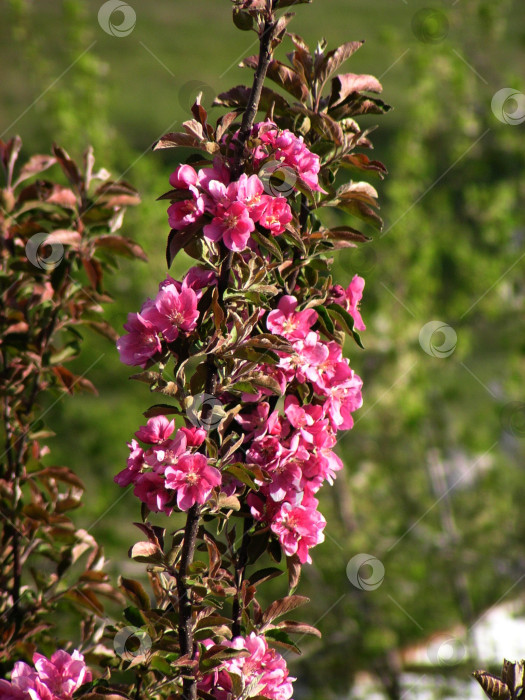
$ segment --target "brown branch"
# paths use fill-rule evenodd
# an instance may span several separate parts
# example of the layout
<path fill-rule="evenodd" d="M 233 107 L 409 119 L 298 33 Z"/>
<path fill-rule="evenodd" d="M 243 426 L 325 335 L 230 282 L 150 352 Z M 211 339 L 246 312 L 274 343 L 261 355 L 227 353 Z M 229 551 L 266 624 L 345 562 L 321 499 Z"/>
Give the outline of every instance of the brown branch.
<path fill-rule="evenodd" d="M 248 533 L 253 523 L 252 517 L 246 517 L 244 521 L 244 527 L 241 545 L 235 562 L 236 576 L 236 582 L 237 593 L 233 602 L 232 617 L 232 637 L 241 636 L 242 603 L 241 605 L 241 590 L 244 579 L 247 562 L 250 537 Z"/>
<path fill-rule="evenodd" d="M 190 593 L 184 581 L 194 556 L 201 509 L 196 503 L 188 512 L 177 580 L 177 586 L 179 601 L 179 639 L 181 654 L 194 658 L 195 652 L 193 641 L 192 612 L 192 603 Z M 266 19 L 260 38 L 259 60 L 246 110 L 244 114 L 239 134 L 235 143 L 235 153 L 231 176 L 232 182 L 239 178 L 244 166 L 244 148 L 252 129 L 259 105 L 263 84 L 272 55 L 271 50 L 271 42 L 275 24 L 273 13 L 274 1 Z M 228 287 L 233 257 L 233 253 L 221 243 L 220 249 L 222 260 L 218 283 L 218 302 L 222 305 L 224 293 Z M 206 393 L 213 394 L 218 379 L 216 366 L 212 355 L 209 355 L 207 361 Z M 183 695 L 185 700 L 197 700 L 197 687 L 195 676 L 183 679 Z M 246 547 L 241 546 L 237 576 L 241 586 L 247 557 Z M 204 422 L 213 408 L 209 403 L 203 411 L 202 418 Z M 239 621 L 234 623 L 235 628 L 239 627 L 241 611 L 238 599 L 239 611 L 237 615 Z"/>
<path fill-rule="evenodd" d="M 250 135 L 256 115 L 258 111 L 263 86 L 269 64 L 272 58 L 271 42 L 273 37 L 273 33 L 276 25 L 273 14 L 273 8 L 276 3 L 272 3 L 272 8 L 269 12 L 265 20 L 264 27 L 259 40 L 260 45 L 258 63 L 246 109 L 244 113 L 238 136 L 235 141 L 235 149 L 234 164 L 232 170 L 232 180 L 237 179 L 242 171 L 244 160 L 244 147 Z"/>

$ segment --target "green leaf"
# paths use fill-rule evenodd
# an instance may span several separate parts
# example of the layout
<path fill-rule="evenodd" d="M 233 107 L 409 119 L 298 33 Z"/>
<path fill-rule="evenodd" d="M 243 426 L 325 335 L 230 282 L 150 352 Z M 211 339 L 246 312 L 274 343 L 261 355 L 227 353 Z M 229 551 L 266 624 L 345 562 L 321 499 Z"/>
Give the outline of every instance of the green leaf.
<path fill-rule="evenodd" d="M 240 481 L 248 486 L 254 490 L 259 490 L 248 470 L 244 469 L 240 466 L 234 465 L 230 465 L 223 470 L 223 471 L 230 474 Z"/>
<path fill-rule="evenodd" d="M 326 307 L 333 317 L 334 316 L 336 320 L 346 331 L 349 334 L 353 337 L 358 346 L 364 349 L 360 336 L 354 328 L 354 321 L 352 317 L 343 307 L 336 303 L 332 303 Z"/>
<path fill-rule="evenodd" d="M 129 606 L 123 610 L 125 619 L 136 627 L 141 627 L 145 625 L 145 620 L 140 611 L 137 607 L 133 606 Z"/>
<path fill-rule="evenodd" d="M 268 640 L 272 640 L 277 646 L 281 646 L 292 651 L 293 651 L 299 655 L 302 653 L 299 648 L 295 643 L 283 630 L 276 629 L 272 629 L 265 632 L 265 636 Z"/>
<path fill-rule="evenodd" d="M 332 320 L 329 314 L 322 304 L 318 306 L 314 307 L 314 309 L 318 314 L 320 318 L 321 325 L 323 325 L 326 329 L 330 335 L 333 335 L 335 328 Z"/>

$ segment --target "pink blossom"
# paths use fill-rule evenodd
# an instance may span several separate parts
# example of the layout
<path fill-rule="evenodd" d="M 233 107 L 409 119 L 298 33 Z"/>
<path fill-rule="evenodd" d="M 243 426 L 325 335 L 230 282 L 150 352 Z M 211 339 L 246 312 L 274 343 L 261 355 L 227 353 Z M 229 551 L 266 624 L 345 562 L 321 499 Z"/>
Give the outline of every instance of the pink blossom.
<path fill-rule="evenodd" d="M 146 426 L 141 426 L 135 434 L 136 437 L 143 442 L 149 444 L 156 444 L 168 439 L 173 432 L 175 428 L 174 420 L 170 421 L 163 415 L 153 417 L 148 420 Z"/>
<path fill-rule="evenodd" d="M 202 168 L 198 174 L 198 186 L 208 192 L 211 183 L 217 181 L 227 186 L 230 181 L 230 174 L 228 169 L 224 162 L 220 157 L 216 157 L 213 162 L 213 166 L 210 168 Z"/>
<path fill-rule="evenodd" d="M 311 152 L 305 145 L 302 137 L 298 137 L 289 130 L 280 131 L 272 121 L 256 124 L 252 133 L 260 139 L 261 145 L 253 154 L 254 166 L 259 167 L 269 156 L 294 170 L 304 182 L 313 191 L 325 192 L 318 184 L 318 174 L 320 170 L 320 160 L 318 155 Z"/>
<path fill-rule="evenodd" d="M 183 434 L 186 438 L 187 443 L 188 447 L 200 447 L 206 438 L 207 434 L 206 430 L 202 428 L 192 427 L 182 427 L 179 432 Z"/>
<path fill-rule="evenodd" d="M 246 453 L 247 461 L 257 464 L 266 468 L 270 468 L 277 465 L 284 449 L 282 443 L 278 437 L 268 435 L 255 439 Z"/>
<path fill-rule="evenodd" d="M 287 459 L 288 455 L 283 455 L 277 462 L 268 467 L 268 471 L 271 477 L 271 481 L 264 485 L 264 492 L 268 494 L 273 501 L 278 502 L 285 500 L 294 500 L 301 491 L 301 486 L 302 472 L 298 462 L 294 455 L 291 459 Z"/>
<path fill-rule="evenodd" d="M 269 198 L 264 194 L 264 185 L 257 175 L 252 175 L 249 177 L 243 173 L 237 182 L 230 184 L 228 188 L 228 196 L 233 200 L 237 200 L 241 202 L 247 207 L 251 219 L 256 223 L 260 218 L 268 204 L 267 199 Z"/>
<path fill-rule="evenodd" d="M 356 330 L 361 331 L 367 330 L 359 310 L 359 304 L 362 298 L 362 295 L 365 284 L 365 280 L 358 275 L 355 275 L 346 290 L 339 285 L 335 285 L 332 290 L 333 300 L 342 306 L 352 317 L 354 321 L 354 326 Z"/>
<path fill-rule="evenodd" d="M 324 541 L 324 535 L 322 531 L 326 524 L 326 520 L 315 507 L 302 505 L 293 505 L 284 501 L 279 511 L 274 517 L 270 529 L 277 535 L 286 555 L 290 556 L 297 553 L 301 563 L 312 563 L 308 550 L 312 547 Z"/>
<path fill-rule="evenodd" d="M 121 362 L 128 365 L 145 368 L 149 361 L 156 353 L 161 351 L 161 344 L 156 326 L 147 319 L 138 313 L 129 313 L 127 322 L 124 327 L 128 334 L 120 337 L 117 342 L 117 348 L 119 352 Z"/>
<path fill-rule="evenodd" d="M 236 637 L 230 642 L 226 640 L 223 644 L 237 650 L 245 650 L 249 652 L 249 656 L 242 656 L 234 657 L 225 661 L 224 665 L 227 671 L 240 676 L 243 688 L 250 688 L 249 696 L 261 695 L 272 700 L 288 700 L 292 697 L 293 691 L 292 683 L 297 679 L 290 677 L 284 658 L 273 649 L 269 648 L 265 638 L 252 632 L 246 638 Z"/>
<path fill-rule="evenodd" d="M 250 217 L 248 208 L 241 202 L 236 201 L 226 208 L 221 205 L 211 223 L 204 226 L 203 230 L 204 236 L 213 241 L 218 241 L 222 240 L 227 248 L 234 251 L 240 251 L 246 248 L 251 232 L 255 229 L 255 225 Z"/>
<path fill-rule="evenodd" d="M 209 466 L 206 457 L 200 453 L 182 455 L 174 465 L 166 468 L 166 488 L 177 490 L 177 505 L 182 510 L 187 510 L 196 503 L 203 504 L 207 501 L 214 487 L 219 486 L 221 482 L 221 473 L 215 468 Z"/>
<path fill-rule="evenodd" d="M 293 217 L 291 209 L 285 198 L 281 197 L 274 197 L 266 196 L 264 208 L 259 220 L 261 225 L 271 231 L 272 235 L 276 236 L 280 234 L 286 229 L 286 225 L 291 221 Z"/>
<path fill-rule="evenodd" d="M 170 183 L 174 188 L 181 189 L 188 189 L 192 186 L 196 185 L 198 181 L 198 174 L 191 165 L 184 164 L 177 167 L 173 173 L 171 174 L 169 179 Z"/>
<path fill-rule="evenodd" d="M 309 405 L 301 406 L 298 399 L 294 396 L 288 396 L 285 401 L 285 413 L 291 425 L 295 428 L 299 430 L 302 437 L 307 443 L 313 443 L 319 446 L 323 445 L 326 440 L 326 430 L 329 422 L 323 419 L 324 412 L 322 407 L 318 405 Z"/>
<path fill-rule="evenodd" d="M 352 371 L 352 375 L 350 379 L 340 384 L 333 384 L 324 392 L 327 397 L 324 406 L 325 410 L 335 430 L 347 430 L 353 428 L 353 419 L 351 414 L 362 406 L 362 396 L 361 391 L 362 385 L 362 381 L 360 377 Z"/>
<path fill-rule="evenodd" d="M 272 310 L 268 315 L 267 322 L 267 327 L 270 332 L 281 335 L 290 340 L 297 340 L 306 338 L 312 326 L 317 320 L 317 312 L 312 309 L 308 309 L 301 311 L 296 311 L 298 302 L 295 296 L 284 295 L 280 300 L 277 309 Z"/>
<path fill-rule="evenodd" d="M 309 490 L 309 492 L 313 493 L 317 492 L 325 480 L 331 485 L 336 477 L 336 472 L 343 468 L 343 464 L 340 458 L 331 450 L 327 448 L 323 448 L 317 451 L 302 463 L 303 478 L 302 487 Z"/>
<path fill-rule="evenodd" d="M 144 451 L 134 438 L 128 445 L 130 452 L 127 462 L 127 467 L 114 477 L 114 481 L 121 487 L 125 487 L 134 482 L 144 466 Z"/>
<path fill-rule="evenodd" d="M 152 472 L 147 472 L 139 475 L 135 481 L 133 493 L 153 512 L 164 512 L 167 516 L 171 515 L 173 508 L 168 505 L 172 499 L 172 494 L 166 490 L 166 486 L 164 478 L 159 474 Z"/>
<path fill-rule="evenodd" d="M 173 439 L 169 439 L 159 444 L 155 445 L 144 454 L 144 459 L 147 464 L 154 469 L 154 471 L 163 475 L 167 466 L 175 464 L 183 454 L 187 452 L 188 443 L 187 436 L 183 430 L 178 430 Z"/>
<path fill-rule="evenodd" d="M 241 426 L 246 433 L 247 439 L 260 436 L 266 432 L 267 428 L 267 421 L 270 410 L 269 404 L 265 401 L 261 401 L 251 410 L 246 412 L 242 412 L 236 415 L 235 419 Z"/>
<path fill-rule="evenodd" d="M 35 653 L 33 657 L 34 670 L 25 662 L 17 662 L 11 674 L 11 681 L 0 680 L 0 699 L 7 700 L 12 698 L 18 700 L 69 700 L 80 686 L 92 680 L 92 674 L 85 664 L 83 655 L 76 650 L 71 655 L 61 649 L 52 654 L 50 661 L 41 654 Z"/>
<path fill-rule="evenodd" d="M 193 266 L 188 271 L 183 279 L 182 286 L 190 288 L 197 292 L 200 290 L 209 286 L 217 284 L 217 275 L 215 271 L 206 269 L 199 266 Z"/>
<path fill-rule="evenodd" d="M 341 347 L 332 340 L 328 343 L 320 343 L 323 349 L 323 356 L 319 355 L 317 363 L 311 362 L 305 369 L 305 376 L 313 383 L 316 390 L 319 394 L 324 395 L 333 387 L 339 385 L 352 378 L 352 372 L 347 360 L 343 357 Z"/>
<path fill-rule="evenodd" d="M 193 195 L 186 199 L 172 203 L 168 208 L 168 222 L 171 228 L 178 231 L 184 229 L 199 219 L 203 215 L 205 207 L 204 198 L 195 187 L 191 186 L 189 189 Z"/>
<path fill-rule="evenodd" d="M 197 306 L 198 300 L 194 290 L 187 288 L 182 288 L 180 293 L 174 285 L 166 285 L 157 295 L 153 305 L 147 312 L 148 319 L 153 322 L 158 331 L 162 333 L 164 338 L 169 342 L 173 342 L 179 336 L 179 330 L 190 332 L 195 329 L 199 313 Z"/>

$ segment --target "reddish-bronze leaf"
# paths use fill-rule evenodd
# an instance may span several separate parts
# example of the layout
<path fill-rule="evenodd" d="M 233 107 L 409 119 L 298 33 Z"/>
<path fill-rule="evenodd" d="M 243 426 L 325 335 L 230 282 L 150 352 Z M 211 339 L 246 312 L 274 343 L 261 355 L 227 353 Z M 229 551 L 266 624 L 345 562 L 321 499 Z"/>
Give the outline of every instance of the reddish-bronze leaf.
<path fill-rule="evenodd" d="M 268 623 L 292 610 L 310 602 L 308 597 L 296 595 L 291 595 L 274 601 L 264 612 L 262 616 L 262 621 L 264 624 Z"/>
<path fill-rule="evenodd" d="M 82 175 L 78 167 L 75 163 L 69 156 L 66 151 L 57 145 L 53 143 L 53 152 L 58 163 L 69 180 L 74 185 L 79 189 L 82 189 L 83 183 Z"/>
<path fill-rule="evenodd" d="M 220 93 L 214 101 L 214 106 L 225 106 L 244 109 L 248 102 L 251 90 L 247 87 L 242 85 L 238 85 L 224 93 Z M 284 113 L 289 109 L 290 105 L 284 97 L 268 88 L 263 87 L 259 104 L 259 111 L 269 111 L 273 104 L 277 112 Z"/>
<path fill-rule="evenodd" d="M 329 77 L 334 72 L 363 45 L 364 41 L 354 41 L 345 43 L 336 49 L 328 52 L 324 58 L 316 68 L 315 72 L 315 76 L 322 88 Z"/>
<path fill-rule="evenodd" d="M 364 91 L 380 93 L 382 90 L 382 84 L 372 75 L 360 75 L 351 73 L 336 75 L 332 80 L 332 87 L 330 99 L 330 107 L 334 107 L 343 102 L 350 94 Z"/>
<path fill-rule="evenodd" d="M 81 234 L 76 231 L 61 229 L 57 229 L 48 234 L 44 242 L 45 245 L 58 243 L 75 246 L 79 245 L 82 239 Z"/>
<path fill-rule="evenodd" d="M 288 573 L 288 584 L 290 593 L 294 591 L 299 583 L 301 572 L 302 567 L 297 554 L 287 557 L 286 561 Z"/>
<path fill-rule="evenodd" d="M 17 187 L 22 182 L 30 177 L 39 173 L 47 169 L 57 162 L 55 157 L 50 155 L 42 155 L 38 154 L 31 157 L 27 163 L 23 166 L 13 187 Z"/>
<path fill-rule="evenodd" d="M 385 174 L 387 174 L 387 169 L 382 162 L 375 160 L 370 160 L 365 154 L 357 153 L 344 155 L 341 161 L 341 166 L 362 171 L 372 171 L 383 180 Z"/>
<path fill-rule="evenodd" d="M 99 290 L 102 282 L 103 274 L 102 268 L 98 260 L 92 259 L 82 258 L 82 263 L 91 284 L 93 288 Z"/>
<path fill-rule="evenodd" d="M 274 59 L 270 62 L 266 76 L 302 102 L 307 100 L 309 93 L 308 88 L 299 74 L 293 69 L 279 61 Z M 248 67 L 256 70 L 258 63 L 258 56 L 250 56 L 242 61 L 240 67 Z"/>
<path fill-rule="evenodd" d="M 492 700 L 511 700 L 512 694 L 507 684 L 495 676 L 483 670 L 478 670 L 473 672 L 473 676 L 481 686 L 487 696 Z"/>
<path fill-rule="evenodd" d="M 93 239 L 93 242 L 96 248 L 106 248 L 118 254 L 133 258 L 137 258 L 147 262 L 148 258 L 141 246 L 133 240 L 117 235 L 109 234 L 100 236 Z"/>
<path fill-rule="evenodd" d="M 129 549 L 129 557 L 137 561 L 145 563 L 160 563 L 163 558 L 163 554 L 159 546 L 151 542 L 138 542 Z"/>
<path fill-rule="evenodd" d="M 80 489 L 84 490 L 85 486 L 81 479 L 70 469 L 64 466 L 50 466 L 34 474 L 28 475 L 32 478 L 43 476 L 49 476 L 55 479 L 74 486 Z"/>
<path fill-rule="evenodd" d="M 94 385 L 89 380 L 84 377 L 76 375 L 62 365 L 56 365 L 51 369 L 59 381 L 61 385 L 65 388 L 68 393 L 72 394 L 75 387 L 78 389 L 84 389 L 96 395 L 98 393 Z"/>
<path fill-rule="evenodd" d="M 296 621 L 286 620 L 288 621 L 282 621 L 277 624 L 276 627 L 286 632 L 297 634 L 306 634 L 315 636 L 321 639 L 322 635 L 321 632 L 314 627 L 305 623 L 300 622 Z"/>
<path fill-rule="evenodd" d="M 179 231 L 172 229 L 168 237 L 166 251 L 166 258 L 168 269 L 170 268 L 172 263 L 178 252 L 191 242 L 201 229 L 202 225 L 198 222 L 196 222 L 184 230 Z"/>
<path fill-rule="evenodd" d="M 121 576 L 119 580 L 119 586 L 129 599 L 141 610 L 149 610 L 151 606 L 149 597 L 141 584 L 137 581 Z"/>

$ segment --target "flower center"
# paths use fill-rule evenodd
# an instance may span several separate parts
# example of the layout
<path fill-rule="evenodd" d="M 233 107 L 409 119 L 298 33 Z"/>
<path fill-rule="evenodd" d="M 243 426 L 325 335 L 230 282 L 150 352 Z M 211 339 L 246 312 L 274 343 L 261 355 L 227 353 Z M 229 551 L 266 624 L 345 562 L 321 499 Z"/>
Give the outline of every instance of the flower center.
<path fill-rule="evenodd" d="M 239 217 L 232 213 L 230 213 L 225 216 L 225 220 L 226 228 L 230 230 L 235 229 L 238 223 L 238 219 Z"/>
<path fill-rule="evenodd" d="M 190 471 L 186 476 L 186 481 L 189 485 L 193 486 L 197 484 L 199 480 L 199 476 L 196 472 Z"/>

